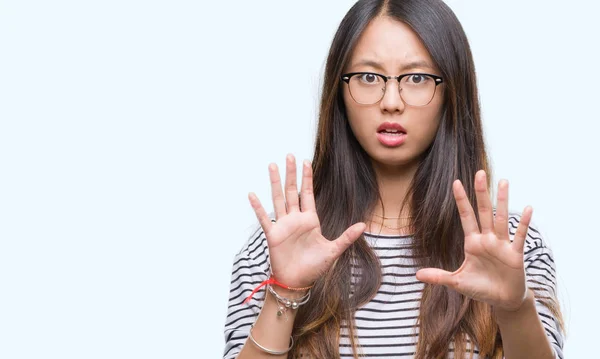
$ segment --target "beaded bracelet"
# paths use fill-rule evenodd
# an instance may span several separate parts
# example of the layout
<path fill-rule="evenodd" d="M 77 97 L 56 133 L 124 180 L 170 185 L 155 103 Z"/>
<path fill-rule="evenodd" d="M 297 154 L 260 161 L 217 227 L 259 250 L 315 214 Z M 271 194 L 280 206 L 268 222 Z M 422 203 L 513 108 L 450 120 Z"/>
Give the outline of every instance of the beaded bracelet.
<path fill-rule="evenodd" d="M 242 303 L 247 304 L 254 295 L 260 288 L 266 285 L 270 284 L 274 284 L 285 289 L 295 291 L 302 291 L 311 289 L 313 285 L 305 287 L 298 288 L 290 287 L 286 285 L 279 282 L 271 275 L 272 276 L 268 279 L 262 282 L 255 288 L 252 291 L 244 301 L 245 302 Z"/>
<path fill-rule="evenodd" d="M 288 308 L 292 308 L 294 310 L 298 308 L 298 307 L 307 303 L 310 297 L 310 289 L 303 297 L 296 299 L 291 300 L 287 298 L 282 297 L 273 289 L 271 285 L 268 285 L 268 289 L 270 293 L 274 296 L 281 305 L 279 307 L 277 313 L 278 317 L 282 316 L 287 310 Z"/>

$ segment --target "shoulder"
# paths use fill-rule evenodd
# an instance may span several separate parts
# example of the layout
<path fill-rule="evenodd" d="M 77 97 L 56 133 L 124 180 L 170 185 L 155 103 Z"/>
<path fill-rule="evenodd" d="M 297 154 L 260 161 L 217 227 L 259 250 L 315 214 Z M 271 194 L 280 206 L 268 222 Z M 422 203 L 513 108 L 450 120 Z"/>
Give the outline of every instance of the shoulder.
<path fill-rule="evenodd" d="M 266 273 L 270 270 L 269 259 L 269 251 L 266 236 L 260 224 L 255 223 L 247 239 L 244 243 L 241 248 L 235 256 L 233 266 L 233 271 L 240 269 L 241 266 L 250 269 L 254 268 L 254 271 L 261 271 Z M 269 215 L 273 223 L 274 221 L 274 215 L 270 214 Z"/>
<path fill-rule="evenodd" d="M 553 256 L 552 251 L 548 243 L 544 238 L 544 234 L 540 229 L 535 222 L 530 222 L 527 233 L 524 249 L 524 258 L 526 262 L 530 262 L 544 256 L 553 262 Z M 512 241 L 521 220 L 521 213 L 511 212 L 509 215 L 509 233 L 511 241 Z"/>
<path fill-rule="evenodd" d="M 265 293 L 264 289 L 257 293 L 253 293 L 254 289 L 269 277 L 270 268 L 268 248 L 265 233 L 257 223 L 251 230 L 248 238 L 234 258 L 232 269 L 227 314 L 224 329 L 225 341 L 224 358 L 236 358 L 245 342 L 252 324 L 256 319 L 263 305 Z M 251 299 L 246 302 L 247 297 Z"/>

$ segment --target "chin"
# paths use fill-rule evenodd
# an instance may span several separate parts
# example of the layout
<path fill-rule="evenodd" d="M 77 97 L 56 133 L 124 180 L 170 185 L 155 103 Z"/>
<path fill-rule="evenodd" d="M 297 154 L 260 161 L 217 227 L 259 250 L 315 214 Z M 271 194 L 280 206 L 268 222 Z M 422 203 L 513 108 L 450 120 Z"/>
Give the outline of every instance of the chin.
<path fill-rule="evenodd" d="M 417 156 L 408 156 L 405 154 L 392 154 L 382 155 L 380 154 L 376 156 L 371 156 L 372 161 L 378 166 L 389 167 L 398 167 L 396 168 L 405 167 L 411 167 L 419 162 Z"/>

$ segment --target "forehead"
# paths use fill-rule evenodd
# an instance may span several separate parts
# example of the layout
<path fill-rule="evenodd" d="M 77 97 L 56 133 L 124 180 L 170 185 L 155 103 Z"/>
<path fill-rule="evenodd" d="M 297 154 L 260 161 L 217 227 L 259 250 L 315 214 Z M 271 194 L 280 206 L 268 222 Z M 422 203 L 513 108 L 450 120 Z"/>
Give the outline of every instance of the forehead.
<path fill-rule="evenodd" d="M 435 69 L 433 62 L 428 52 L 417 35 L 409 26 L 404 23 L 386 16 L 379 16 L 370 22 L 361 36 L 352 52 L 349 65 L 349 68 L 353 70 L 360 70 L 356 67 L 364 66 L 365 62 L 375 62 L 381 65 L 381 70 L 393 73 L 407 69 L 407 65 L 417 63 L 424 63 L 428 65 L 417 67 L 433 70 Z"/>

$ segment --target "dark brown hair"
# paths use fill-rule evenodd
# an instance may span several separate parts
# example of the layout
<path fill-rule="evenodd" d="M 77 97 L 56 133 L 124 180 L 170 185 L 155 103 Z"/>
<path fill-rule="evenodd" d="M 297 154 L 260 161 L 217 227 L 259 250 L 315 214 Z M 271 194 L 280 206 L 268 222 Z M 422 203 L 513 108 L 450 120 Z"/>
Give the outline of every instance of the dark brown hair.
<path fill-rule="evenodd" d="M 351 224 L 364 221 L 380 199 L 376 176 L 369 157 L 353 135 L 345 112 L 340 77 L 357 41 L 368 24 L 378 16 L 388 16 L 406 24 L 418 35 L 444 79 L 445 89 L 444 107 L 438 132 L 432 144 L 426 151 L 412 182 L 404 204 L 409 204 L 413 215 L 415 255 L 418 267 L 435 267 L 455 271 L 464 261 L 464 236 L 451 188 L 454 179 L 461 179 L 471 203 L 475 204 L 474 176 L 479 169 L 490 171 L 484 143 L 474 65 L 468 41 L 461 25 L 449 7 L 440 0 L 360 0 L 352 7 L 341 22 L 333 40 L 326 63 L 313 165 L 315 197 L 323 235 L 327 238 L 338 238 Z M 310 302 L 299 310 L 294 326 L 297 343 L 290 356 L 295 357 L 301 352 L 317 358 L 339 358 L 340 327 L 343 322 L 347 327 L 356 358 L 358 345 L 355 341 L 354 314 L 358 307 L 368 302 L 376 293 L 381 283 L 381 271 L 378 258 L 362 236 L 336 261 L 331 269 L 315 283 Z M 469 299 L 445 287 L 426 284 L 420 302 L 418 358 L 443 358 L 448 352 L 450 343 L 454 342 L 456 357 L 464 357 L 467 337 L 477 345 L 481 356 L 502 357 L 500 336 L 489 305 Z M 360 273 L 351 291 L 351 266 L 361 268 Z M 557 302 L 551 298 L 544 303 L 560 318 Z"/>

